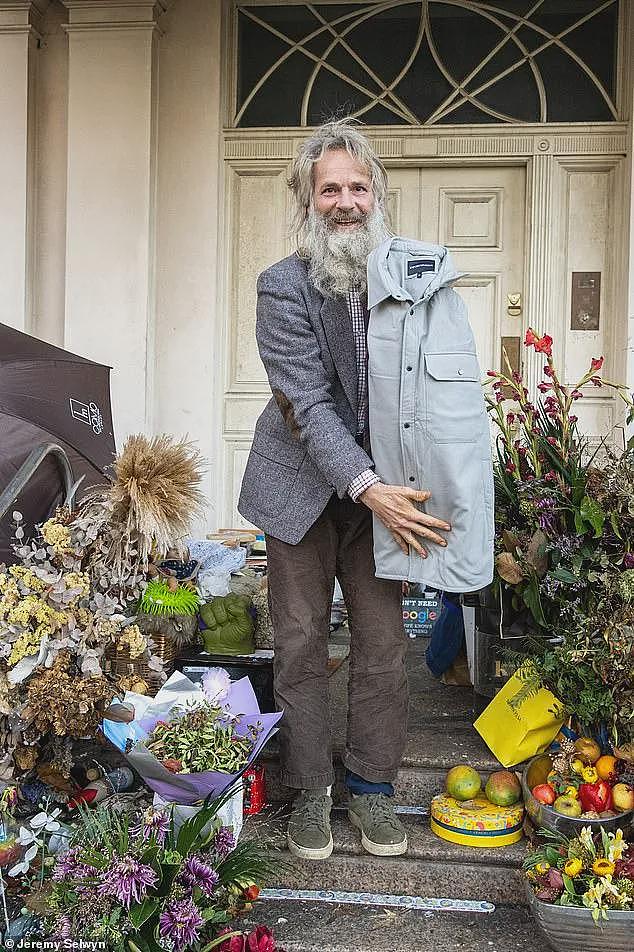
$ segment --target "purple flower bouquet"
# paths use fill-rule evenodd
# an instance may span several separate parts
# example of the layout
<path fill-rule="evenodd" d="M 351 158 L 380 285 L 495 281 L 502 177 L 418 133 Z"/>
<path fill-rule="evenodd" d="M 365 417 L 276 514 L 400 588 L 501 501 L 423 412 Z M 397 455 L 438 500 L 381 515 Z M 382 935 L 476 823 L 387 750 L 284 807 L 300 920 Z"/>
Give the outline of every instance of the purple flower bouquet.
<path fill-rule="evenodd" d="M 193 805 L 211 795 L 217 797 L 230 788 L 255 759 L 274 732 L 282 713 L 262 713 L 248 677 L 232 683 L 224 669 L 212 669 L 206 676 L 202 686 L 196 685 L 180 672 L 175 672 L 162 687 L 154 699 L 127 691 L 123 703 L 134 706 L 134 719 L 128 723 L 120 723 L 104 720 L 102 726 L 104 734 L 125 756 L 147 785 L 165 801 L 186 805 Z M 211 704 L 222 709 L 218 721 L 235 739 L 250 738 L 246 760 L 237 771 L 232 773 L 219 770 L 203 770 L 199 772 L 169 769 L 148 747 L 152 742 L 152 736 L 157 725 L 173 724 L 179 716 L 186 717 L 188 712 L 203 710 Z M 200 748 L 200 742 L 196 741 L 191 747 Z"/>

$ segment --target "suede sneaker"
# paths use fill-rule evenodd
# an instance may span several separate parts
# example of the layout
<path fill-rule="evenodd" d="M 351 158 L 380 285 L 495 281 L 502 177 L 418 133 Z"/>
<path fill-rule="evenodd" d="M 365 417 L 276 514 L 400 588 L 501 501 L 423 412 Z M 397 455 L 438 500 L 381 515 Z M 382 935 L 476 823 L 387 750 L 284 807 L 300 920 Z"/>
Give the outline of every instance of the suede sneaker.
<path fill-rule="evenodd" d="M 287 842 L 290 853 L 300 858 L 316 860 L 328 858 L 334 849 L 330 826 L 330 813 L 333 801 L 324 788 L 316 790 L 304 790 L 295 800 L 289 821 L 287 835 Z"/>
<path fill-rule="evenodd" d="M 365 794 L 353 796 L 349 805 L 348 815 L 353 825 L 361 830 L 361 842 L 364 849 L 371 854 L 381 856 L 401 855 L 407 851 L 408 846 L 406 830 L 396 815 L 390 797 L 383 794 Z"/>

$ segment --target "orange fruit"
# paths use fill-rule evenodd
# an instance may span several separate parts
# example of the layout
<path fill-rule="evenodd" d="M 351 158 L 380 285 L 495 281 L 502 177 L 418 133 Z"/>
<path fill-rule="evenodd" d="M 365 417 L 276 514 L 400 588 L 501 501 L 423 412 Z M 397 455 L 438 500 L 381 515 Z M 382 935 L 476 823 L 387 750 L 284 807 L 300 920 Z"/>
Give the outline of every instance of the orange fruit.
<path fill-rule="evenodd" d="M 616 769 L 617 758 L 610 755 L 602 755 L 596 762 L 594 766 L 600 779 L 604 780 L 608 780 L 616 776 Z"/>

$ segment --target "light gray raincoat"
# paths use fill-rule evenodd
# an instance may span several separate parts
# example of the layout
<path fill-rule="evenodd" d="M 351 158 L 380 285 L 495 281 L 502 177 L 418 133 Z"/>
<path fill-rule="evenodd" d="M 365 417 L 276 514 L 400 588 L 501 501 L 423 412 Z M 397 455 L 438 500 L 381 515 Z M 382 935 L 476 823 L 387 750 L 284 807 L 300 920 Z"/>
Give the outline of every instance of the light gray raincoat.
<path fill-rule="evenodd" d="M 377 577 L 424 583 L 435 589 L 458 593 L 480 589 L 493 579 L 494 500 L 490 431 L 481 385 L 481 374 L 465 302 L 450 286 L 460 275 L 454 268 L 447 248 L 396 237 L 385 240 L 368 258 L 368 306 L 370 313 L 368 336 L 368 380 L 371 445 L 376 471 L 385 483 L 430 490 L 432 497 L 422 507 L 426 512 L 451 523 L 447 547 L 427 542 L 428 558 L 422 559 L 412 547 L 406 557 L 380 520 L 374 517 L 374 551 Z"/>

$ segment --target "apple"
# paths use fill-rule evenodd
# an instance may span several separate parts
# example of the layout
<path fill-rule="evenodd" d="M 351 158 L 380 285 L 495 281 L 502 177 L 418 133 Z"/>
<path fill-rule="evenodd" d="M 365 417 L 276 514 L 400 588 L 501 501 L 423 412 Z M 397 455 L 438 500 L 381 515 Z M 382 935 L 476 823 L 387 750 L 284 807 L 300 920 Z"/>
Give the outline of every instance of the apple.
<path fill-rule="evenodd" d="M 578 800 L 570 796 L 562 795 L 556 799 L 553 805 L 553 809 L 558 813 L 572 818 L 580 817 L 582 812 L 581 806 Z"/>
<path fill-rule="evenodd" d="M 587 737 L 581 737 L 574 742 L 576 756 L 587 764 L 595 764 L 601 755 L 601 749 L 599 745 L 594 739 Z"/>
<path fill-rule="evenodd" d="M 623 812 L 634 809 L 634 787 L 626 783 L 621 782 L 614 785 L 612 789 L 612 795 L 613 805 L 618 811 Z"/>
<path fill-rule="evenodd" d="M 554 788 L 548 783 L 536 785 L 531 791 L 533 796 L 538 802 L 550 805 L 554 804 L 556 799 L 556 794 Z"/>

